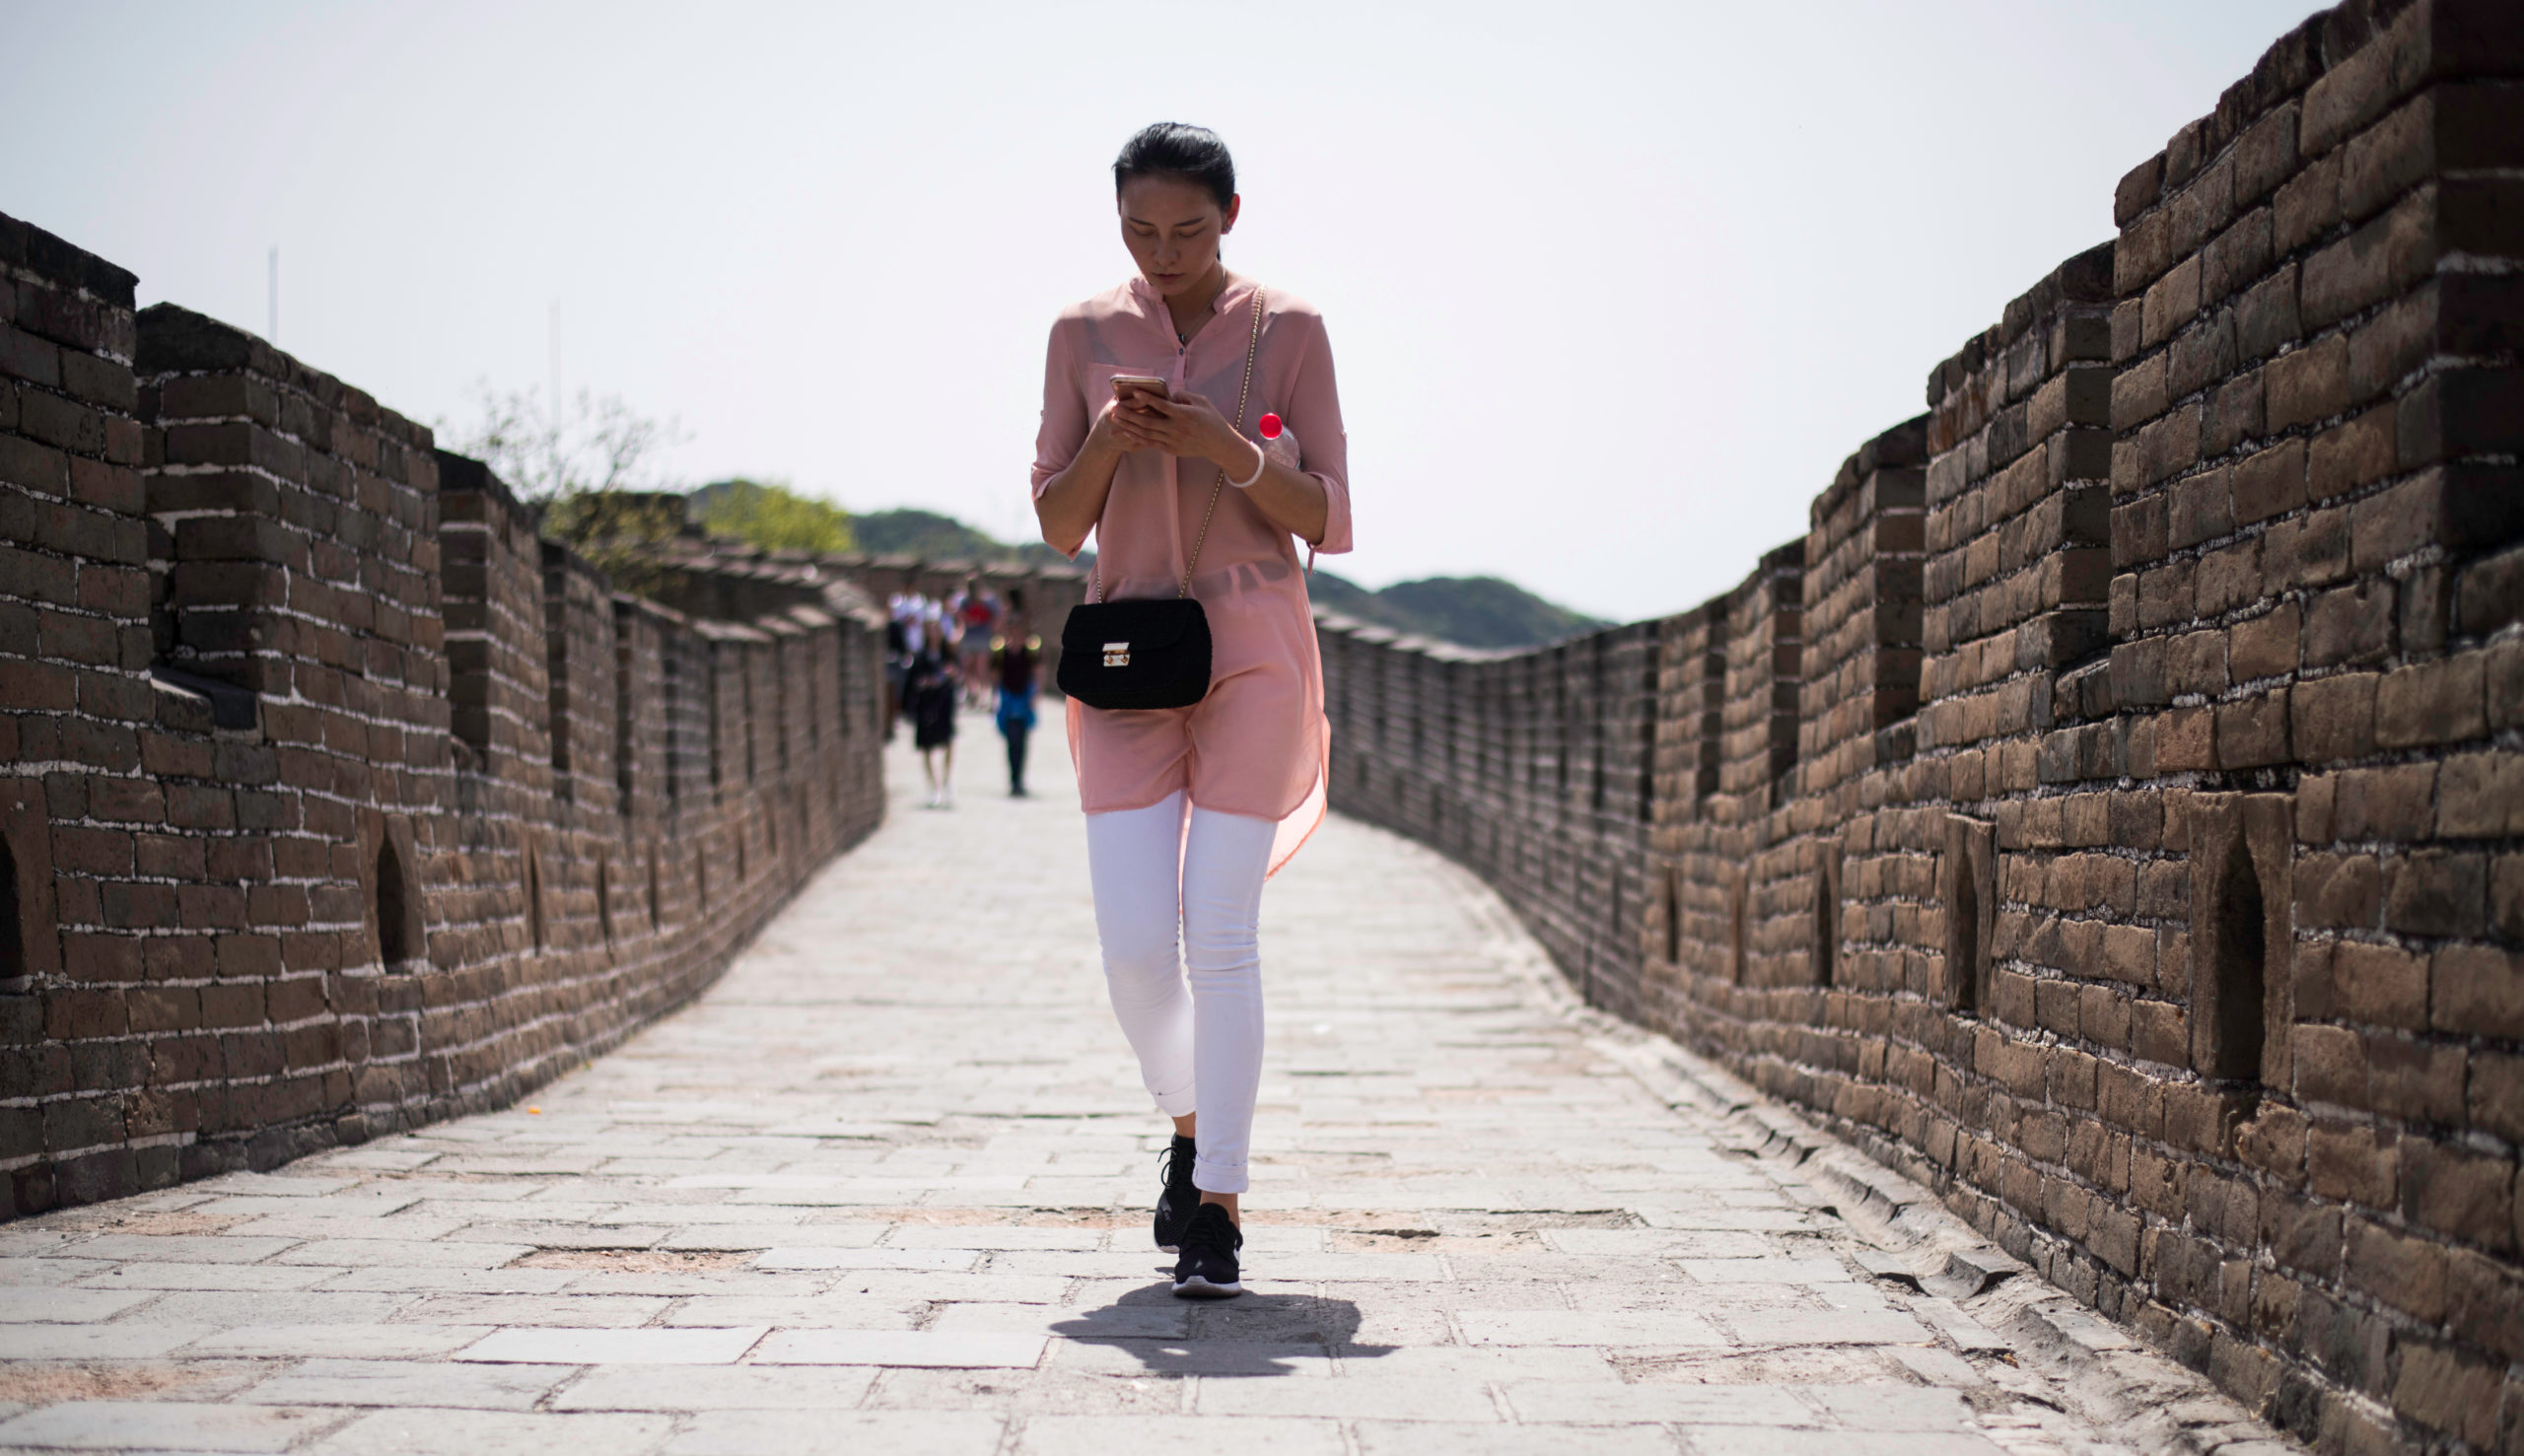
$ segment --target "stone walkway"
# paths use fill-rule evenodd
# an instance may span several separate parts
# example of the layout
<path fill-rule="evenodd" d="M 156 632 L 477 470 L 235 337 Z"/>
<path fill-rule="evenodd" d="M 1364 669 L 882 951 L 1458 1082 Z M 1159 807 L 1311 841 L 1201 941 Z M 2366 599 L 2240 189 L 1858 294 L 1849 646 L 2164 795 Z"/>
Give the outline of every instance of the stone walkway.
<path fill-rule="evenodd" d="M 1272 889 L 1264 928 L 1271 1018 L 1243 1299 L 1198 1306 L 1169 1298 L 1146 1226 L 1162 1135 L 1101 1000 L 1077 817 L 1054 737 L 1035 800 L 1002 798 L 986 720 L 967 719 L 961 807 L 922 811 L 900 757 L 889 826 L 826 872 L 704 1001 L 520 1107 L 329 1155 L 0 1228 L 0 1449 L 389 1453 L 1112 1453 L 1186 1447 L 1280 1453 L 1574 1452 L 1849 1456 L 2269 1448 L 2235 1411 L 1962 1237 L 1916 1197 L 1662 1044 L 1575 1011 L 1493 898 L 1460 870 L 1383 832 L 1334 820 Z"/>

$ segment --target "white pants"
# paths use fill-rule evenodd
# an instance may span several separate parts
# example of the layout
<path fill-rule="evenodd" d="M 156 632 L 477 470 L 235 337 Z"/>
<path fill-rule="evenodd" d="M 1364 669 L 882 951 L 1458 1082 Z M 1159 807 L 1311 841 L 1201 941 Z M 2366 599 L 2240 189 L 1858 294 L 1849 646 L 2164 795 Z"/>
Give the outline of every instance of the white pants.
<path fill-rule="evenodd" d="M 1195 808 L 1185 831 L 1185 797 L 1179 792 L 1147 808 L 1090 814 L 1087 818 L 1090 876 L 1108 990 L 1117 1018 L 1141 1065 L 1145 1084 L 1160 1110 L 1173 1117 L 1199 1112 L 1194 1182 L 1203 1191 L 1238 1195 L 1247 1189 L 1247 1156 L 1265 1034 L 1258 952 L 1258 907 L 1277 826 L 1267 820 Z"/>

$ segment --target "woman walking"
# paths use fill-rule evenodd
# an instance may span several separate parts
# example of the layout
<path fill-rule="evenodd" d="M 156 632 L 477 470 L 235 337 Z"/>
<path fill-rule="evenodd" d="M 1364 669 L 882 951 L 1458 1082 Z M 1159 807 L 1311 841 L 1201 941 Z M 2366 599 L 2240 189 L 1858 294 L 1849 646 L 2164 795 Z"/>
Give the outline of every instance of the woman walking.
<path fill-rule="evenodd" d="M 1191 1298 L 1239 1293 L 1240 1209 L 1264 1037 L 1257 929 L 1261 885 L 1321 818 L 1327 743 L 1317 644 L 1296 542 L 1329 553 L 1351 549 L 1345 436 L 1322 317 L 1297 298 L 1227 270 L 1220 244 L 1241 214 L 1230 154 L 1212 131 L 1162 122 L 1131 137 L 1113 166 L 1122 236 L 1137 270 L 1128 282 L 1063 312 L 1051 333 L 1032 493 L 1045 540 L 1071 557 L 1096 532 L 1095 601 L 1188 595 L 1202 604 L 1213 641 L 1209 691 L 1189 708 L 1106 711 L 1069 701 L 1068 726 L 1087 826 L 1090 878 L 1110 1001 L 1157 1104 L 1175 1124 L 1154 1224 L 1157 1244 L 1178 1254 L 1173 1292 Z"/>
<path fill-rule="evenodd" d="M 949 657 L 935 641 L 913 660 L 907 675 L 907 705 L 914 727 L 914 744 L 919 750 L 930 793 L 926 807 L 949 808 L 953 807 L 951 783 L 958 691 Z"/>

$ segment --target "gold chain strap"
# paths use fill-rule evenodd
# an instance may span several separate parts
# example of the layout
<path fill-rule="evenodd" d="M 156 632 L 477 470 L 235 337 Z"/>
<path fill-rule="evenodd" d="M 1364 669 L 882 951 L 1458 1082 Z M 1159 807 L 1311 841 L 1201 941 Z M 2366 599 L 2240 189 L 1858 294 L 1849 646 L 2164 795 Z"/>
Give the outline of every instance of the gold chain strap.
<path fill-rule="evenodd" d="M 1265 290 L 1257 285 L 1252 302 L 1252 326 L 1239 396 L 1235 428 L 1239 439 L 1249 400 L 1249 390 L 1256 357 L 1263 315 Z M 1218 504 L 1227 479 L 1227 468 L 1221 465 L 1195 545 L 1178 589 L 1178 599 L 1188 597 L 1190 584 Z"/>

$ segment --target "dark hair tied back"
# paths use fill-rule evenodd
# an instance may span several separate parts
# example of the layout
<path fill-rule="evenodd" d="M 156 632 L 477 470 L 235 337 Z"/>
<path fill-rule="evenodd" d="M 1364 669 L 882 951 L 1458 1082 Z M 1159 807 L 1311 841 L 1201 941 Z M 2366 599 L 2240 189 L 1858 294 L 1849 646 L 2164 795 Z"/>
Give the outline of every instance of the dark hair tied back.
<path fill-rule="evenodd" d="M 1152 174 L 1177 174 L 1207 189 L 1224 212 L 1235 195 L 1234 168 L 1227 146 L 1210 129 L 1177 122 L 1157 122 L 1144 128 L 1128 140 L 1112 165 L 1117 193 L 1131 178 Z"/>

